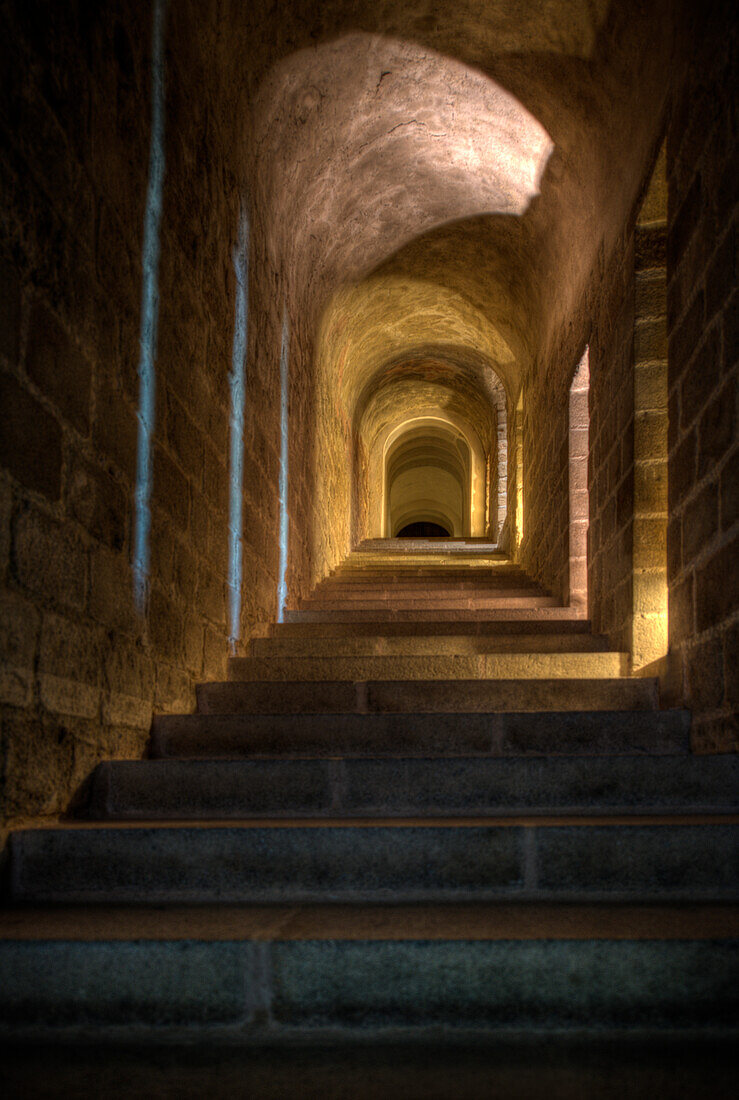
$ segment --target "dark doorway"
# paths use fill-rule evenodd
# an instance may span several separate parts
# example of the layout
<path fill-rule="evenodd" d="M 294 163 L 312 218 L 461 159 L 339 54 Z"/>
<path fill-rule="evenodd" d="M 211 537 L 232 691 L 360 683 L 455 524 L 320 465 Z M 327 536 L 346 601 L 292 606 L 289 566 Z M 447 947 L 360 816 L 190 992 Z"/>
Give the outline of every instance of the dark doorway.
<path fill-rule="evenodd" d="M 446 538 L 450 537 L 450 532 L 440 525 L 432 522 L 419 521 L 407 525 L 400 530 L 396 537 L 401 538 Z"/>

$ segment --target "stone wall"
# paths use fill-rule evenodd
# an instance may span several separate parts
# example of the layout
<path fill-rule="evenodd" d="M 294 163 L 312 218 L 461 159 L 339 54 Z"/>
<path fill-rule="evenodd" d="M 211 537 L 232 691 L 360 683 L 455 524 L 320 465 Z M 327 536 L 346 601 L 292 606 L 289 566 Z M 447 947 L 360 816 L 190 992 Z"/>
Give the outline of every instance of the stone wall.
<path fill-rule="evenodd" d="M 3 808 L 11 818 L 62 812 L 98 759 L 143 753 L 152 711 L 191 710 L 195 681 L 223 677 L 227 652 L 229 372 L 236 292 L 231 257 L 239 216 L 237 141 L 233 45 L 213 34 L 210 11 L 195 3 L 169 4 L 166 33 L 166 164 L 159 278 L 159 328 L 151 510 L 151 575 L 146 615 L 136 615 L 132 589 L 132 519 L 136 470 L 141 259 L 151 119 L 150 82 L 151 7 L 125 0 L 103 5 L 25 3 L 4 6 L 0 22 L 4 76 L 0 109 L 3 135 L 0 388 L 5 419 L 0 446 L 0 534 Z M 265 307 L 263 285 L 261 329 L 253 325 L 247 374 L 243 637 L 274 617 L 276 583 L 280 317 Z M 259 340 L 270 369 L 257 362 L 254 349 Z"/>
<path fill-rule="evenodd" d="M 698 751 L 737 749 L 739 690 L 739 545 L 739 455 L 737 447 L 737 193 L 738 160 L 737 71 L 738 28 L 735 16 L 698 35 L 690 17 L 681 28 L 692 57 L 689 76 L 674 105 L 667 132 L 667 166 L 669 190 L 669 230 L 667 243 L 669 354 L 669 503 L 668 556 L 670 645 L 682 694 L 694 714 L 693 742 Z"/>

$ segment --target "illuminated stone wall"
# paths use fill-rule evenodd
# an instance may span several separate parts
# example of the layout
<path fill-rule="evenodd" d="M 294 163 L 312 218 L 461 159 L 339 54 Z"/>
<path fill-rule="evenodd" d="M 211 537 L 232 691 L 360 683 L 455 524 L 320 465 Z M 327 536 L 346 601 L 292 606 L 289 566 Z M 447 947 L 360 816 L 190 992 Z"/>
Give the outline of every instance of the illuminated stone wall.
<path fill-rule="evenodd" d="M 153 711 L 191 710 L 195 681 L 223 676 L 227 651 L 228 391 L 234 299 L 231 254 L 238 216 L 238 193 L 233 189 L 236 104 L 227 109 L 232 58 L 220 56 L 200 10 L 197 36 L 189 5 L 169 5 L 166 38 L 166 167 L 159 276 L 159 328 L 151 517 L 151 572 L 148 613 L 140 618 L 134 609 L 131 568 L 137 437 L 139 330 L 142 277 L 142 242 L 149 156 L 151 7 L 123 2 L 105 5 L 29 4 L 4 5 L 0 31 L 4 45 L 2 203 L 0 399 L 4 420 L 0 451 L 0 549 L 1 611 L 3 808 L 11 816 L 55 813 L 65 808 L 99 758 L 142 754 Z M 265 504 L 276 486 L 272 380 L 249 377 L 262 409 L 247 411 L 245 627 L 274 616 L 275 517 Z"/>
<path fill-rule="evenodd" d="M 248 334 L 244 415 L 242 641 L 276 618 L 280 560 L 281 406 L 287 402 L 287 587 L 290 601 L 305 593 L 368 528 L 370 451 L 359 431 L 363 412 L 388 381 L 430 362 L 444 374 L 454 409 L 478 420 L 481 440 L 508 431 L 511 460 L 520 434 L 524 455 L 490 469 L 515 498 L 522 475 L 525 518 L 521 560 L 563 597 L 569 588 L 568 392 L 585 344 L 591 348 L 591 608 L 595 625 L 623 644 L 632 617 L 633 413 L 634 271 L 633 216 L 663 124 L 670 78 L 679 90 L 689 62 L 691 75 L 670 116 L 667 153 L 672 205 L 668 238 L 670 361 L 670 637 L 703 748 L 732 741 L 736 622 L 732 567 L 736 486 L 733 409 L 735 346 L 727 294 L 736 276 L 730 215 L 732 126 L 726 68 L 731 42 L 722 25 L 695 61 L 693 26 L 674 50 L 673 5 L 669 0 L 520 5 L 462 0 L 440 20 L 435 0 L 362 6 L 347 0 L 280 6 L 234 0 L 169 0 L 166 20 L 164 154 L 148 609 L 142 618 L 134 608 L 131 565 L 139 406 L 138 365 L 151 113 L 151 4 L 122 0 L 93 4 L 17 0 L 2 7 L 2 189 L 0 394 L 5 418 L 0 446 L 0 548 L 4 804 L 13 816 L 62 811 L 97 759 L 142 752 L 152 710 L 189 710 L 195 681 L 223 676 L 228 642 L 230 375 L 237 294 L 232 255 L 243 215 L 250 221 Z M 287 331 L 286 392 L 280 390 L 282 332 Z M 512 414 L 524 381 L 523 421 Z"/>

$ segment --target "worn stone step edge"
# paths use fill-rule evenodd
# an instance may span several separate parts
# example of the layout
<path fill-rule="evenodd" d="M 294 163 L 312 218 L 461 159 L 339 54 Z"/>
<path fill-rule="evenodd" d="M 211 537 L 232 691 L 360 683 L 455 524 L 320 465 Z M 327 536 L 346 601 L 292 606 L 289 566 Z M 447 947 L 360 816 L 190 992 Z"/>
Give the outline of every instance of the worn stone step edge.
<path fill-rule="evenodd" d="M 412 714 L 334 715 L 166 715 L 153 717 L 149 753 L 154 757 L 192 756 L 243 758 L 252 755 L 314 755 L 401 755 L 408 752 L 459 755 L 527 756 L 624 754 L 687 754 L 689 745 L 690 713 L 683 709 L 660 711 L 587 711 Z"/>
<path fill-rule="evenodd" d="M 412 622 L 420 626 L 427 623 L 472 621 L 478 623 L 504 621 L 534 622 L 547 619 L 571 621 L 580 618 L 571 607 L 554 605 L 542 607 L 508 607 L 480 609 L 448 609 L 435 607 L 428 609 L 400 609 L 389 607 L 371 609 L 329 610 L 286 608 L 285 622 L 321 623 L 342 622 L 369 622 L 380 623 L 396 621 Z"/>
<path fill-rule="evenodd" d="M 428 654 L 349 656 L 304 656 L 300 655 L 235 657 L 228 660 L 228 674 L 231 681 L 269 681 L 374 680 L 401 681 L 417 679 L 424 680 L 549 680 L 561 677 L 572 679 L 603 679 L 627 676 L 631 670 L 629 654 L 609 651 L 586 652 L 515 652 L 466 655 L 449 654 L 433 655 Z"/>
<path fill-rule="evenodd" d="M 316 1041 L 421 1039 L 436 1045 L 454 1036 L 477 1039 L 557 1036 L 567 1032 L 592 1037 L 642 1035 L 709 1035 L 737 1033 L 737 940 L 424 940 L 378 941 L 323 940 L 241 941 L 38 942 L 0 941 L 0 1028 L 7 1037 L 81 1036 L 88 1042 L 122 1034 L 130 1041 L 155 1037 L 251 1044 Z"/>
<path fill-rule="evenodd" d="M 739 816 L 703 817 L 685 815 L 680 820 L 666 816 L 645 821 L 554 817 L 550 819 L 462 819 L 455 821 L 261 821 L 185 823 L 179 822 L 82 824 L 22 830 L 11 834 L 7 896 L 13 902 L 140 903 L 250 902 L 254 903 L 548 901 L 739 901 Z"/>
<path fill-rule="evenodd" d="M 433 594 L 419 599 L 402 597 L 402 595 L 373 599 L 358 598 L 308 597 L 297 602 L 299 610 L 383 610 L 387 608 L 402 611 L 465 610 L 500 610 L 529 609 L 536 610 L 560 605 L 555 597 L 540 595 L 503 595 L 492 597 L 442 597 L 436 598 Z"/>
<path fill-rule="evenodd" d="M 330 636 L 310 634 L 287 635 L 274 633 L 268 637 L 252 639 L 249 644 L 250 657 L 296 657 L 445 656 L 469 657 L 497 653 L 601 653 L 611 651 L 608 637 L 574 632 L 544 634 L 525 633 L 505 634 L 391 635 L 387 634 L 350 636 Z"/>
<path fill-rule="evenodd" d="M 94 771 L 85 816 L 91 820 L 236 818 L 275 816 L 425 816 L 479 814 L 512 815 L 601 814 L 739 813 L 739 757 L 658 757 L 646 762 L 642 756 L 537 758 L 524 759 L 468 757 L 318 758 L 231 761 L 155 760 L 102 762 Z"/>
<path fill-rule="evenodd" d="M 198 711 L 203 714 L 234 713 L 399 713 L 501 711 L 656 709 L 658 704 L 658 681 L 652 678 L 618 679 L 563 679 L 456 680 L 288 681 L 234 681 L 205 683 L 196 687 Z"/>
<path fill-rule="evenodd" d="M 324 637 L 400 637 L 432 639 L 436 636 L 448 637 L 452 636 L 490 638 L 513 636 L 532 638 L 562 633 L 594 636 L 589 619 L 559 616 L 537 619 L 527 615 L 521 618 L 469 619 L 448 618 L 442 621 L 429 619 L 417 620 L 386 619 L 382 621 L 364 619 L 346 622 L 331 617 L 323 621 L 306 620 L 299 617 L 291 621 L 269 624 L 267 636 L 276 638 L 303 637 L 317 638 Z"/>

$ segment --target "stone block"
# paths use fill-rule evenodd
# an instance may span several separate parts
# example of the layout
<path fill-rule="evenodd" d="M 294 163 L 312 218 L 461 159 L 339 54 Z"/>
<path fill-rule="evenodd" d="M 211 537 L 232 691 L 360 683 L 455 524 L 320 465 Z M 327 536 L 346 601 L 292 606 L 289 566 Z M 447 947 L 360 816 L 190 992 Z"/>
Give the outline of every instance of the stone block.
<path fill-rule="evenodd" d="M 21 313 L 21 292 L 19 276 L 16 267 L 3 258 L 0 262 L 0 355 L 6 358 L 10 364 L 16 365 L 19 357 Z M 2 406 L 7 409 L 7 405 L 2 401 Z"/>
<path fill-rule="evenodd" d="M 198 606 L 201 612 L 213 623 L 225 626 L 226 614 L 226 586 L 223 580 L 217 577 L 205 567 L 201 567 L 198 585 L 197 596 Z"/>
<path fill-rule="evenodd" d="M 694 594 L 694 577 L 691 573 L 681 584 L 670 586 L 668 597 L 669 625 L 671 646 L 676 646 L 693 635 L 695 627 Z"/>
<path fill-rule="evenodd" d="M 731 224 L 728 229 L 708 268 L 706 275 L 706 321 L 709 322 L 724 305 L 733 288 L 737 286 L 737 234 L 735 225 Z"/>
<path fill-rule="evenodd" d="M 697 173 L 675 217 L 671 221 L 667 243 L 667 259 L 669 268 L 673 270 L 678 264 L 699 222 L 703 206 L 702 180 L 700 174 Z"/>
<path fill-rule="evenodd" d="M 668 366 L 670 383 L 671 387 L 681 376 L 699 344 L 703 330 L 704 299 L 703 292 L 699 291 L 695 297 L 686 314 L 677 328 L 670 332 Z"/>
<path fill-rule="evenodd" d="M 190 507 L 190 490 L 187 480 L 163 447 L 156 445 L 154 451 L 154 469 L 152 499 L 153 505 L 161 507 L 171 518 L 180 531 L 186 531 L 189 523 Z"/>
<path fill-rule="evenodd" d="M 106 644 L 106 636 L 103 630 L 47 611 L 43 616 L 39 650 L 38 668 L 40 672 L 72 678 L 86 684 L 99 685 L 102 673 L 102 660 Z"/>
<path fill-rule="evenodd" d="M 647 411 L 638 413 L 635 417 L 634 424 L 634 456 L 636 461 L 667 460 L 667 415 L 664 411 Z"/>
<path fill-rule="evenodd" d="M 666 612 L 667 603 L 666 598 L 660 598 L 661 608 L 655 612 L 639 612 L 634 615 L 632 623 L 632 665 L 634 670 L 640 670 L 665 656 L 668 650 L 668 626 Z"/>
<path fill-rule="evenodd" d="M 228 645 L 225 636 L 221 633 L 214 630 L 206 624 L 204 630 L 203 673 L 205 679 L 225 680 L 226 674 L 226 666 L 228 655 Z"/>
<path fill-rule="evenodd" d="M 720 480 L 720 491 L 721 525 L 722 531 L 727 531 L 739 517 L 739 449 L 736 449 L 721 471 Z"/>
<path fill-rule="evenodd" d="M 634 355 L 636 363 L 642 363 L 646 361 L 661 360 L 667 360 L 667 337 L 666 320 L 662 318 L 637 319 L 634 336 Z"/>
<path fill-rule="evenodd" d="M 0 698 L 3 703 L 21 707 L 30 705 L 33 695 L 34 668 L 38 642 L 40 616 L 36 607 L 19 594 L 4 590 L 0 595 Z"/>
<path fill-rule="evenodd" d="M 735 376 L 728 379 L 705 410 L 699 423 L 698 462 L 698 477 L 701 478 L 710 473 L 716 463 L 720 462 L 736 441 L 737 407 L 739 400 L 739 385 Z"/>
<path fill-rule="evenodd" d="M 152 714 L 152 703 L 138 696 L 116 691 L 110 691 L 103 696 L 102 707 L 102 720 L 106 725 L 120 727 L 128 727 L 141 730 L 147 733 L 150 726 Z"/>
<path fill-rule="evenodd" d="M 636 515 L 651 512 L 663 512 L 667 510 L 668 473 L 667 463 L 645 464 L 638 463 L 634 469 L 634 509 Z"/>
<path fill-rule="evenodd" d="M 157 673 L 154 698 L 154 705 L 157 710 L 179 713 L 188 713 L 192 711 L 194 703 L 194 691 L 192 682 L 189 676 L 179 668 L 169 664 L 162 663 L 157 666 Z"/>
<path fill-rule="evenodd" d="M 289 827 L 237 826 L 142 828 L 63 830 L 27 830 L 12 835 L 12 854 L 16 868 L 12 893 L 15 901 L 144 901 L 148 903 L 221 901 L 267 903 L 310 901 L 450 900 L 469 898 L 491 899 L 521 890 L 523 871 L 523 830 L 517 827 L 378 826 L 369 828 L 327 825 Z"/>
<path fill-rule="evenodd" d="M 26 362 L 28 375 L 39 388 L 52 402 L 66 420 L 83 435 L 88 435 L 90 423 L 91 367 L 88 360 L 79 347 L 69 336 L 60 323 L 42 301 L 36 300 L 32 306 Z"/>
<path fill-rule="evenodd" d="M 204 454 L 202 490 L 211 507 L 221 512 L 227 512 L 229 496 L 228 475 L 224 464 L 211 446 L 205 445 Z"/>
<path fill-rule="evenodd" d="M 710 544 L 717 533 L 719 524 L 718 503 L 718 484 L 714 482 L 705 486 L 686 506 L 684 514 L 682 539 L 684 562 L 686 567 L 700 555 Z"/>
<path fill-rule="evenodd" d="M 686 369 L 683 375 L 680 395 L 681 419 L 680 423 L 683 430 L 687 429 L 704 406 L 718 383 L 721 370 L 720 330 L 715 324 L 703 341 L 699 350 Z"/>
<path fill-rule="evenodd" d="M 736 712 L 739 708 L 739 626 L 735 624 L 730 626 L 723 632 L 722 639 L 723 643 L 725 698 L 726 705 L 732 708 Z"/>
<path fill-rule="evenodd" d="M 133 584 L 130 564 L 124 554 L 115 552 L 102 545 L 92 550 L 91 557 L 90 609 L 92 618 L 110 628 L 130 634 L 138 634 L 139 624 L 133 601 Z"/>
<path fill-rule="evenodd" d="M 129 502 L 121 487 L 109 473 L 95 466 L 79 455 L 72 454 L 67 475 L 66 494 L 68 513 L 95 538 L 103 542 L 114 550 L 122 550 L 125 541 L 126 525 L 129 508 Z"/>
<path fill-rule="evenodd" d="M 561 1029 L 602 1027 L 643 1028 L 726 1024 L 735 1010 L 736 996 L 732 979 L 735 963 L 735 945 L 723 943 L 716 954 L 709 942 L 602 940 L 523 940 L 429 941 L 313 941 L 276 943 L 272 948 L 273 1014 L 276 1020 L 310 1033 L 310 1029 L 341 1025 L 346 1034 L 368 1028 L 430 1027 L 447 1035 L 464 1028 Z M 512 1096 L 523 1079 L 520 1070 L 507 1091 Z M 487 1086 L 477 1087 L 469 1095 L 484 1095 Z M 455 1093 L 455 1085 L 448 1081 L 449 1094 Z"/>
<path fill-rule="evenodd" d="M 82 683 L 76 679 L 40 672 L 38 676 L 39 698 L 42 707 L 53 714 L 85 719 L 95 719 L 99 718 L 101 693 L 98 687 Z"/>
<path fill-rule="evenodd" d="M 687 687 L 687 702 L 695 711 L 707 711 L 719 709 L 722 705 L 724 694 L 724 655 L 721 636 L 711 638 L 690 647 L 685 651 L 685 663 Z"/>
<path fill-rule="evenodd" d="M 736 288 L 728 300 L 723 313 L 723 330 L 724 334 L 723 345 L 723 369 L 725 374 L 736 367 L 739 356 L 739 288 Z"/>
<path fill-rule="evenodd" d="M 269 816 L 300 816 L 308 814 L 326 814 L 332 807 L 330 776 L 331 765 L 325 760 L 289 759 L 244 762 L 224 761 L 116 761 L 102 764 L 95 773 L 92 800 L 92 816 L 119 819 L 217 819 Z"/>
<path fill-rule="evenodd" d="M 232 1024 L 246 1022 L 246 945 L 226 942 L 152 941 L 134 942 L 82 942 L 6 941 L 0 945 L 0 1019 L 5 1024 L 59 1026 L 106 1025 L 115 1027 Z"/>
<path fill-rule="evenodd" d="M 657 518 L 648 518 L 636 517 L 633 523 L 633 564 L 635 569 L 665 569 L 667 548 L 666 546 L 667 528 L 666 520 Z"/>
<path fill-rule="evenodd" d="M 184 629 L 184 640 L 185 662 L 189 670 L 199 677 L 202 673 L 204 649 L 204 630 L 202 622 L 193 615 L 188 615 L 185 620 Z"/>
<path fill-rule="evenodd" d="M 171 598 L 156 587 L 151 590 L 149 606 L 149 635 L 152 645 L 159 655 L 169 660 L 179 662 L 182 651 L 182 610 Z"/>
<path fill-rule="evenodd" d="M 106 379 L 101 378 L 98 383 L 95 404 L 95 419 L 93 429 L 93 438 L 97 451 L 110 459 L 131 486 L 135 483 L 137 458 L 137 447 L 138 427 L 136 417 L 123 396 Z"/>
<path fill-rule="evenodd" d="M 739 540 L 736 536 L 727 543 L 708 561 L 696 569 L 696 595 L 697 629 L 702 631 L 718 625 L 734 613 L 739 605 L 739 570 L 736 566 L 739 549 L 736 544 Z"/>
<path fill-rule="evenodd" d="M 635 311 L 637 318 L 646 318 L 665 317 L 667 308 L 667 291 L 666 272 L 662 269 L 654 269 L 637 272 L 635 280 Z"/>
<path fill-rule="evenodd" d="M 634 237 L 635 263 L 635 271 L 640 272 L 651 269 L 663 269 L 666 263 L 667 231 L 665 226 L 654 225 L 656 226 L 637 226 Z"/>
<path fill-rule="evenodd" d="M 85 604 L 87 591 L 87 553 L 82 543 L 65 527 L 31 506 L 18 513 L 14 524 L 13 539 L 15 570 L 19 583 L 28 590 L 56 605 L 81 610 Z"/>
<path fill-rule="evenodd" d="M 666 529 L 666 558 L 668 583 L 672 583 L 682 570 L 683 559 L 682 554 L 682 525 L 681 518 L 677 517 L 669 522 Z"/>
<path fill-rule="evenodd" d="M 72 792 L 73 734 L 67 722 L 27 712 L 7 711 L 3 716 L 4 751 L 5 755 L 4 812 L 9 817 L 54 814 L 65 809 Z"/>
<path fill-rule="evenodd" d="M 635 391 L 634 395 L 636 412 L 651 411 L 664 413 L 667 405 L 667 369 L 666 362 L 652 362 L 635 364 Z"/>
<path fill-rule="evenodd" d="M 668 466 L 668 483 L 669 509 L 671 514 L 676 511 L 691 491 L 696 479 L 697 453 L 697 440 L 695 431 L 691 430 L 681 443 L 674 454 L 670 456 Z"/>
<path fill-rule="evenodd" d="M 138 643 L 115 634 L 109 640 L 104 662 L 105 681 L 109 689 L 150 702 L 153 696 L 155 674 L 152 661 L 147 651 Z"/>
<path fill-rule="evenodd" d="M 40 493 L 52 501 L 58 500 L 61 490 L 62 446 L 62 432 L 57 420 L 13 377 L 3 371 L 0 374 L 0 406 L 4 411 L 3 430 L 0 434 L 0 465 L 6 468 L 24 487 Z"/>
<path fill-rule="evenodd" d="M 200 431 L 186 413 L 183 404 L 169 391 L 166 398 L 166 434 L 169 447 L 188 477 L 199 487 L 201 481 L 203 464 L 203 441 Z"/>
<path fill-rule="evenodd" d="M 564 894 L 580 894 L 583 890 L 608 896 L 632 896 L 647 891 L 651 897 L 666 896 L 692 898 L 719 896 L 724 892 L 736 891 L 738 862 L 737 835 L 733 827 L 724 825 L 680 826 L 617 825 L 586 828 L 574 826 L 543 828 L 537 832 L 537 855 L 538 881 L 542 889 Z"/>

